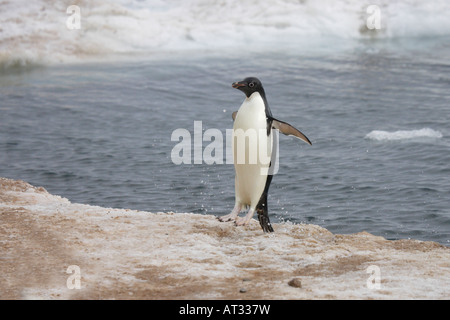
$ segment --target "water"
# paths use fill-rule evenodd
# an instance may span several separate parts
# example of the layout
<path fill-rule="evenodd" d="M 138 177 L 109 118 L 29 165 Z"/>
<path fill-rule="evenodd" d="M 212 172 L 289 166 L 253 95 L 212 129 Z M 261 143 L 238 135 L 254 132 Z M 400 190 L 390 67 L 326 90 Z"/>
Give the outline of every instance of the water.
<path fill-rule="evenodd" d="M 402 39 L 392 28 L 379 39 L 361 38 L 320 40 L 311 48 L 298 45 L 254 46 L 252 50 L 242 50 L 241 40 L 255 32 L 249 22 L 246 34 L 237 36 L 238 45 L 227 48 L 230 38 L 222 39 L 222 49 L 205 49 L 210 39 L 194 41 L 183 35 L 160 52 L 151 46 L 146 53 L 132 51 L 127 43 L 120 57 L 107 55 L 105 59 L 87 59 L 76 50 L 74 61 L 54 62 L 63 55 L 74 56 L 60 51 L 42 60 L 43 53 L 1 57 L 0 75 L 0 176 L 27 181 L 76 202 L 104 206 L 154 211 L 170 211 L 222 215 L 230 212 L 234 204 L 234 170 L 231 164 L 173 164 L 170 153 L 178 141 L 171 141 L 172 132 L 180 127 L 194 133 L 194 121 L 202 121 L 203 130 L 218 128 L 225 138 L 225 130 L 232 127 L 231 113 L 239 108 L 244 95 L 231 87 L 231 83 L 249 76 L 258 76 L 263 83 L 274 117 L 290 122 L 310 138 L 312 146 L 290 137 L 280 136 L 280 168 L 272 183 L 269 198 L 269 213 L 272 221 L 288 221 L 318 224 L 335 233 L 351 233 L 365 231 L 391 239 L 411 238 L 436 241 L 448 246 L 450 241 L 450 118 L 450 38 L 441 30 L 432 37 L 414 34 Z M 199 21 L 192 28 L 193 38 L 202 25 Z M 180 51 L 184 43 L 199 43 Z M 51 49 L 59 48 L 55 39 Z M 23 52 L 23 42 L 16 49 Z"/>
<path fill-rule="evenodd" d="M 203 130 L 215 127 L 223 132 L 232 126 L 231 113 L 238 109 L 244 95 L 230 87 L 231 83 L 248 75 L 256 75 L 263 81 L 274 115 L 297 126 L 313 141 L 313 147 L 286 136 L 280 136 L 280 170 L 273 180 L 269 200 L 271 219 L 318 224 L 338 233 L 349 233 L 363 230 L 389 238 L 416 238 L 447 243 L 450 235 L 449 164 L 450 152 L 448 72 L 450 67 L 416 55 L 397 57 L 382 53 L 353 52 L 339 56 L 302 57 L 296 54 L 269 53 L 260 56 L 228 57 L 202 55 L 186 59 L 143 60 L 138 62 L 70 65 L 42 68 L 5 75 L 1 79 L 0 176 L 26 180 L 73 201 L 103 206 L 158 211 L 192 212 L 218 215 L 228 213 L 234 205 L 233 166 L 229 164 L 215 165 L 200 164 L 174 165 L 171 159 L 171 151 L 178 141 L 171 141 L 172 132 L 179 127 L 193 132 L 194 121 L 202 121 Z M 393 135 L 400 131 L 411 132 L 398 140 L 371 139 L 365 136 L 375 130 L 384 130 Z M 413 130 L 429 128 L 439 133 L 432 137 Z"/>

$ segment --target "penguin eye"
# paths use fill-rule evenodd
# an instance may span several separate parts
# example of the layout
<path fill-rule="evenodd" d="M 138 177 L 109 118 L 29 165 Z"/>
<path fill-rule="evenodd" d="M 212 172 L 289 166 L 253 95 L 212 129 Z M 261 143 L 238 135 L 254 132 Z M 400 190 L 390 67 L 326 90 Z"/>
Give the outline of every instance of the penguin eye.
<path fill-rule="evenodd" d="M 251 82 L 247 85 L 251 88 L 253 88 L 255 85 L 255 83 L 253 82 Z"/>

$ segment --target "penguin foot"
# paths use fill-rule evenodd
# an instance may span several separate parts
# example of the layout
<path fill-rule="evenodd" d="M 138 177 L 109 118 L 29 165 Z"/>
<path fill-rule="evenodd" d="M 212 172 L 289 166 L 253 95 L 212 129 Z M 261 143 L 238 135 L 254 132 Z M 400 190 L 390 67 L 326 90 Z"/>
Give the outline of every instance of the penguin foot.
<path fill-rule="evenodd" d="M 236 217 L 235 221 L 235 225 L 238 226 L 244 226 L 248 225 L 254 214 L 254 209 L 250 209 L 246 216 L 242 218 L 240 217 Z"/>
<path fill-rule="evenodd" d="M 233 214 L 235 213 L 230 213 L 230 214 L 223 216 L 217 217 L 218 220 L 222 222 L 232 221 L 236 219 L 237 215 Z"/>
<path fill-rule="evenodd" d="M 218 217 L 216 218 L 220 221 L 223 222 L 230 221 L 234 221 L 237 217 L 241 210 L 242 207 L 243 206 L 238 203 L 237 203 L 234 208 L 232 212 L 229 214 L 224 216 Z"/>
<path fill-rule="evenodd" d="M 240 218 L 242 217 L 237 217 L 235 220 L 235 225 L 238 226 L 245 226 L 249 224 L 250 219 L 246 219 L 246 217 Z"/>

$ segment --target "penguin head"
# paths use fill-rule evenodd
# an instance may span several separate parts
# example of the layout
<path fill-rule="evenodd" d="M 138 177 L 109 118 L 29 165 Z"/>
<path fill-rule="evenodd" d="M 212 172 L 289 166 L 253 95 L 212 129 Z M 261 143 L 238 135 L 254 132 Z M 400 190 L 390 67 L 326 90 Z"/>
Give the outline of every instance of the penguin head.
<path fill-rule="evenodd" d="M 262 95 L 264 95 L 264 89 L 263 89 L 261 81 L 257 78 L 253 77 L 249 77 L 242 80 L 244 81 L 234 82 L 232 85 L 232 87 L 240 90 L 245 93 L 246 96 L 249 97 L 255 92 L 259 92 Z"/>

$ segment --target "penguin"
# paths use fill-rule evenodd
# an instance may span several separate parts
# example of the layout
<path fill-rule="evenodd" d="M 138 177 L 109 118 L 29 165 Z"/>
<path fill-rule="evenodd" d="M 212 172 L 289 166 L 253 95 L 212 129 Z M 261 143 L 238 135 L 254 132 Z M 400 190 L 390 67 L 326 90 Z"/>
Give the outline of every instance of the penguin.
<path fill-rule="evenodd" d="M 232 140 L 233 157 L 235 170 L 235 206 L 231 213 L 217 218 L 222 222 L 235 220 L 235 226 L 248 225 L 256 210 L 260 225 L 265 233 L 274 231 L 269 219 L 267 201 L 268 192 L 273 176 L 269 169 L 274 165 L 273 152 L 273 129 L 277 129 L 285 135 L 296 137 L 311 145 L 311 141 L 301 132 L 286 122 L 274 118 L 269 107 L 261 81 L 254 77 L 249 77 L 241 81 L 232 83 L 232 87 L 243 92 L 247 96 L 238 110 L 231 115 L 234 120 Z M 238 215 L 245 206 L 249 208 L 247 215 L 241 219 Z M 243 135 L 243 139 L 238 138 Z"/>

